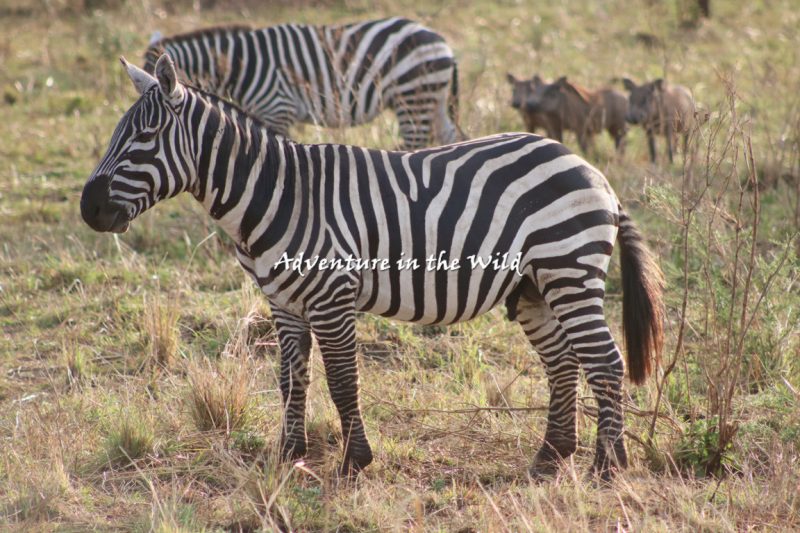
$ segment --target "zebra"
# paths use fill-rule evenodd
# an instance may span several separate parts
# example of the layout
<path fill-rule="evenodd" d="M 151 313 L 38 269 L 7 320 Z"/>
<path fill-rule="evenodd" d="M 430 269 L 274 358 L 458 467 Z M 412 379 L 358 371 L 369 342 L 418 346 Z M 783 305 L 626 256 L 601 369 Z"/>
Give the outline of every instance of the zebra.
<path fill-rule="evenodd" d="M 452 51 L 442 36 L 416 22 L 403 18 L 389 18 L 349 24 L 318 26 L 299 24 L 284 24 L 253 30 L 245 26 L 215 27 L 165 38 L 155 33 L 145 54 L 144 69 L 152 74 L 157 59 L 164 52 L 168 53 L 186 79 L 208 90 L 230 98 L 251 114 L 258 116 L 278 133 L 287 136 L 291 125 L 297 122 L 311 123 L 327 127 L 348 127 L 372 121 L 384 109 L 392 109 L 397 117 L 404 148 L 411 149 L 454 141 L 460 134 L 456 125 L 458 94 L 457 65 Z"/>
<path fill-rule="evenodd" d="M 558 142 L 527 133 L 506 133 L 413 152 L 386 151 L 334 144 L 299 144 L 274 133 L 256 118 L 216 95 L 181 84 L 170 57 L 162 54 L 155 67 L 155 77 L 123 60 L 124 67 L 141 96 L 117 124 L 108 148 L 83 188 L 80 204 L 83 220 L 97 232 L 125 232 L 132 220 L 158 202 L 188 190 L 236 244 L 236 257 L 269 300 L 281 350 L 280 386 L 284 407 L 280 450 L 290 460 L 306 453 L 305 413 L 312 334 L 319 346 L 331 396 L 341 420 L 344 452 L 341 474 L 355 475 L 373 460 L 359 405 L 355 325 L 357 310 L 420 324 L 449 324 L 469 320 L 504 302 L 510 319 L 518 321 L 544 364 L 550 390 L 550 405 L 544 441 L 534 458 L 529 474 L 537 479 L 549 477 L 576 448 L 576 391 L 581 367 L 599 405 L 597 443 L 593 469 L 607 479 L 626 464 L 621 400 L 624 364 L 604 316 L 605 279 L 614 243 L 619 240 L 623 289 L 623 319 L 630 381 L 643 383 L 663 343 L 662 275 L 652 253 L 602 174 Z M 466 265 L 471 257 L 493 257 L 496 264 Z M 422 266 L 430 258 L 448 263 L 443 268 Z M 348 261 L 367 262 L 368 267 L 349 268 Z M 413 268 L 404 261 L 419 260 L 421 268 Z M 455 259 L 465 263 L 465 268 L 453 269 Z"/>

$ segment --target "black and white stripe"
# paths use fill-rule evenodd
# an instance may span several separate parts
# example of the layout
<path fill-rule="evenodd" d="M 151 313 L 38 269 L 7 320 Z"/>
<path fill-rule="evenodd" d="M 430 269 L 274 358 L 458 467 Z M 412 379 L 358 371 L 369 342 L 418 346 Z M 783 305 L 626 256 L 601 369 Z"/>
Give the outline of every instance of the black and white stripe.
<path fill-rule="evenodd" d="M 457 71 L 452 51 L 441 36 L 415 22 L 400 17 L 343 25 L 316 26 L 297 24 L 283 24 L 256 30 L 238 26 L 213 28 L 155 40 L 145 54 L 145 70 L 152 73 L 156 61 L 163 51 L 169 54 L 182 74 L 190 81 L 212 92 L 229 97 L 249 113 L 259 117 L 280 134 L 287 135 L 291 125 L 297 122 L 311 123 L 329 127 L 347 127 L 372 121 L 383 109 L 392 109 L 396 114 L 405 149 L 412 149 L 456 141 Z"/>
<path fill-rule="evenodd" d="M 285 140 L 219 97 L 180 85 L 167 55 L 156 66 L 158 81 L 130 64 L 127 69 L 142 95 L 117 126 L 109 149 L 85 187 L 81 203 L 84 219 L 98 231 L 124 231 L 132 219 L 160 200 L 188 190 L 237 243 L 237 258 L 270 300 L 282 351 L 281 387 L 286 404 L 283 447 L 290 457 L 306 452 L 304 419 L 311 333 L 318 339 L 332 397 L 341 417 L 346 441 L 344 469 L 357 471 L 373 460 L 358 405 L 355 318 L 357 310 L 424 324 L 447 324 L 470 319 L 504 302 L 544 361 L 551 388 L 551 405 L 545 441 L 534 462 L 534 474 L 546 473 L 576 448 L 575 403 L 579 368 L 583 369 L 600 405 L 596 467 L 606 474 L 614 463 L 625 465 L 620 399 L 624 362 L 603 317 L 604 282 L 614 242 L 621 241 L 626 336 L 631 378 L 640 383 L 646 376 L 651 355 L 660 349 L 660 272 L 603 175 L 559 143 L 530 134 L 504 134 L 417 152 L 390 152 L 343 145 L 304 145 Z M 388 260 L 387 269 L 310 268 L 301 273 L 280 261 L 282 257 L 335 260 Z M 470 256 L 499 257 L 520 257 L 519 269 L 469 268 Z M 449 262 L 459 258 L 463 268 L 455 270 L 427 269 L 426 260 L 441 253 Z M 398 268 L 399 259 L 418 261 L 419 269 Z"/>

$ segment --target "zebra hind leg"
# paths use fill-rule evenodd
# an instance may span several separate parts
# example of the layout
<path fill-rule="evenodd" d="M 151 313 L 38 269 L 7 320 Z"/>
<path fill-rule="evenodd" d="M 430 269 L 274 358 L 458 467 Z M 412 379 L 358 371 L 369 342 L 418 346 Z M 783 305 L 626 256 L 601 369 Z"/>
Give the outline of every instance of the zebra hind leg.
<path fill-rule="evenodd" d="M 412 104 L 405 102 L 401 102 L 396 105 L 395 111 L 399 127 L 399 131 L 402 141 L 401 149 L 406 150 L 415 150 L 427 147 L 433 145 L 430 118 L 424 114 L 419 113 L 419 110 L 412 108 Z"/>
<path fill-rule="evenodd" d="M 566 334 L 552 312 L 538 292 L 531 284 L 526 289 L 516 306 L 516 319 L 542 360 L 548 379 L 550 395 L 547 425 L 543 444 L 536 454 L 529 472 L 533 480 L 540 480 L 552 477 L 557 471 L 560 464 L 575 452 L 577 445 L 576 420 L 576 402 L 579 362 L 568 341 Z"/>
<path fill-rule="evenodd" d="M 305 455 L 307 448 L 305 421 L 306 400 L 309 381 L 309 360 L 311 344 L 310 325 L 301 318 L 284 312 L 273 305 L 272 310 L 281 350 L 280 385 L 284 407 L 281 441 L 281 451 L 284 459 L 293 460 Z"/>
<path fill-rule="evenodd" d="M 627 466 L 627 458 L 623 438 L 622 386 L 624 367 L 620 352 L 612 336 L 604 317 L 603 308 L 604 289 L 594 283 L 584 280 L 575 285 L 555 287 L 545 293 L 545 299 L 564 330 L 598 404 L 598 420 L 596 450 L 593 471 L 607 481 L 612 477 L 613 471 Z"/>

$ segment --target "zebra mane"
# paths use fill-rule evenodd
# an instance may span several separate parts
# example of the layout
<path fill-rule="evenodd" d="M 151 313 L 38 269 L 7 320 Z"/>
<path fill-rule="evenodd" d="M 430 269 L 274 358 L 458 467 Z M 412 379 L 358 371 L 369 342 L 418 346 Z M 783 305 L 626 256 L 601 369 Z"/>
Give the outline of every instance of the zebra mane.
<path fill-rule="evenodd" d="M 236 102 L 193 84 L 182 82 L 185 89 L 198 94 L 210 101 L 217 107 L 221 107 L 226 113 L 231 114 L 230 111 L 236 111 L 236 116 L 235 120 L 238 126 L 246 128 L 246 118 L 250 118 L 251 121 L 256 128 L 268 132 L 270 137 L 283 137 L 261 118 L 245 110 Z M 221 102 L 222 106 L 216 105 Z"/>
<path fill-rule="evenodd" d="M 149 41 L 143 57 L 145 61 L 144 69 L 150 73 L 157 59 L 165 50 L 167 45 L 174 43 L 196 40 L 228 32 L 247 32 L 252 31 L 252 27 L 244 24 L 234 24 L 230 25 L 223 25 L 213 26 L 192 31 L 163 37 L 159 31 L 153 33 Z"/>
<path fill-rule="evenodd" d="M 229 25 L 220 25 L 203 28 L 183 33 L 162 37 L 151 41 L 148 46 L 151 48 L 157 46 L 163 46 L 167 43 L 199 39 L 220 33 L 233 32 L 248 32 L 253 30 L 252 26 L 245 24 L 233 24 Z"/>

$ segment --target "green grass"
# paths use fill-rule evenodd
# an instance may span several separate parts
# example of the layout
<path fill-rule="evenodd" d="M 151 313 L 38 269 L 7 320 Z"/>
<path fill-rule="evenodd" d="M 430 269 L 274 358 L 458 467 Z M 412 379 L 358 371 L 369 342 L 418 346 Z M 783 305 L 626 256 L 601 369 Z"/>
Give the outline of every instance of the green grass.
<path fill-rule="evenodd" d="M 8 1 L 0 7 L 0 285 L 0 528 L 22 531 L 79 530 L 204 531 L 293 529 L 299 531 L 589 531 L 622 529 L 648 531 L 732 531 L 800 528 L 797 463 L 800 446 L 799 184 L 800 132 L 798 37 L 800 14 L 790 0 L 713 3 L 713 19 L 686 25 L 686 0 L 547 3 L 378 1 L 272 3 L 238 0 L 206 10 L 193 8 L 211 3 L 112 0 Z M 610 487 L 597 486 L 586 474 L 593 456 L 594 420 L 588 389 L 582 385 L 578 453 L 550 484 L 532 485 L 524 474 L 543 436 L 548 392 L 542 368 L 516 325 L 505 321 L 503 309 L 439 332 L 365 315 L 358 322 L 363 409 L 376 460 L 352 485 L 336 478 L 342 437 L 315 347 L 308 415 L 309 453 L 303 465 L 280 465 L 275 459 L 281 408 L 277 380 L 280 353 L 266 304 L 235 262 L 231 243 L 188 196 L 167 202 L 144 215 L 121 237 L 96 234 L 81 222 L 78 205 L 81 190 L 123 112 L 136 97 L 116 57 L 138 62 L 153 29 L 167 34 L 219 23 L 333 22 L 399 14 L 420 20 L 445 35 L 460 60 L 460 124 L 470 136 L 521 129 L 522 121 L 510 107 L 505 74 L 564 76 L 591 87 L 625 75 L 640 80 L 661 76 L 688 86 L 712 117 L 691 143 L 696 156 L 653 167 L 648 162 L 644 133 L 632 128 L 625 159 L 617 159 L 606 135 L 590 161 L 603 171 L 657 253 L 667 278 L 667 342 L 658 377 L 629 392 L 627 425 L 632 466 Z M 384 147 L 398 144 L 394 119 L 387 113 L 371 124 L 347 130 L 295 129 L 297 138 Z M 607 304 L 612 330 L 621 339 L 619 270 L 614 259 L 609 277 Z M 748 187 L 747 139 L 761 187 Z M 640 44 L 643 33 L 663 43 L 654 49 Z M 760 205 L 757 235 L 752 234 L 756 199 Z"/>

